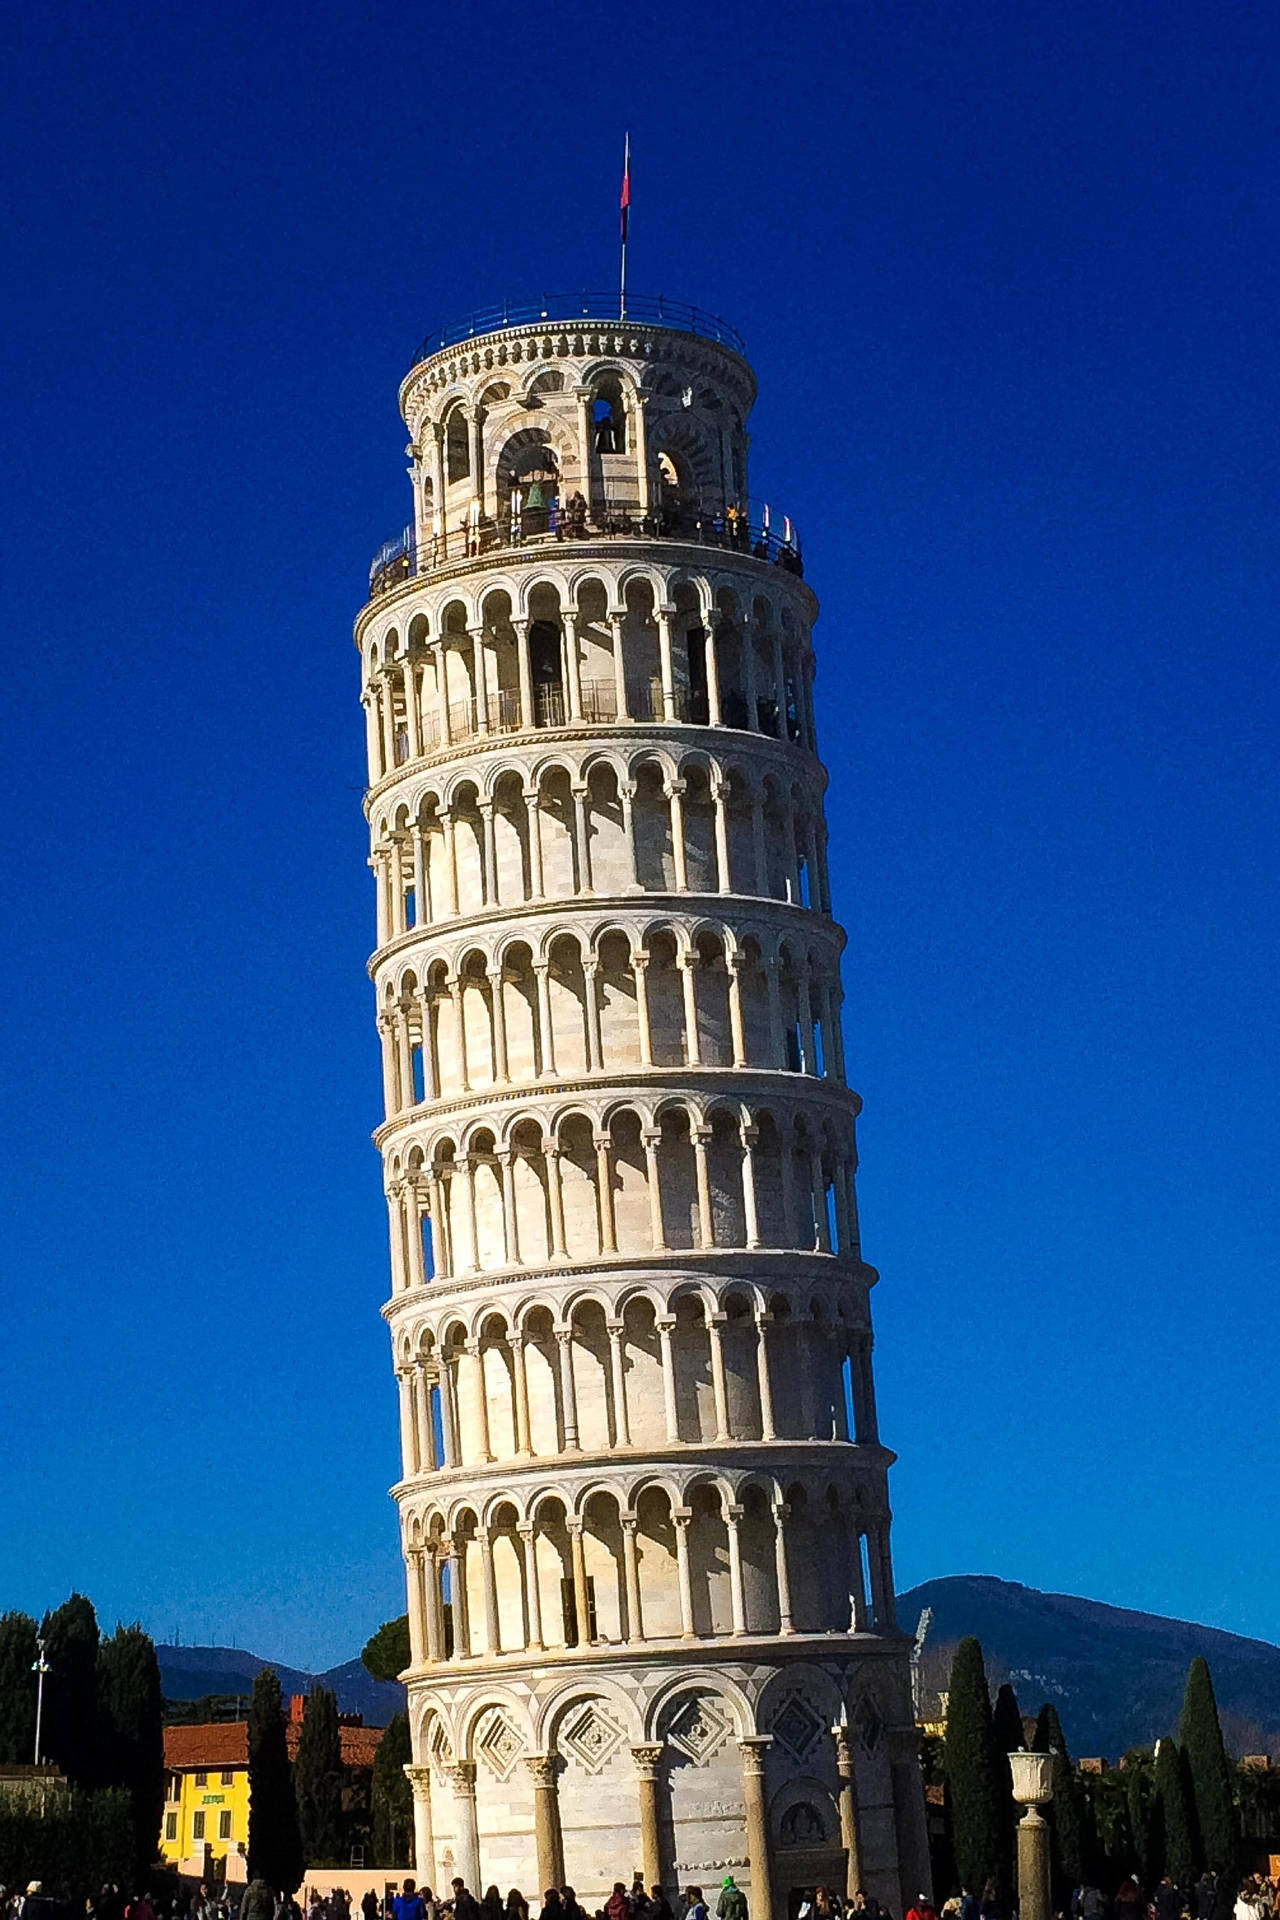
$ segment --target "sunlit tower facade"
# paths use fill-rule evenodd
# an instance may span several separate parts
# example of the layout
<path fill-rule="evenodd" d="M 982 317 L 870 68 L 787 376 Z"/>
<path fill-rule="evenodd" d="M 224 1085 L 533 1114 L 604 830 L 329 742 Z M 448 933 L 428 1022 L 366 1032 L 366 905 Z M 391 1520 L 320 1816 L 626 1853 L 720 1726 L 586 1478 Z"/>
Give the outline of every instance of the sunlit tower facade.
<path fill-rule="evenodd" d="M 900 1911 L 929 1879 L 906 1641 L 894 1621 L 885 1451 L 875 1423 L 869 1295 L 854 1194 L 856 1097 L 846 1084 L 840 1024 L 842 930 L 831 917 L 811 635 L 817 609 L 790 520 L 751 498 L 746 425 L 756 387 L 739 338 L 718 318 L 665 301 L 631 299 L 625 319 L 591 296 L 478 315 L 425 341 L 400 390 L 413 494 L 413 524 L 378 554 L 356 630 L 366 717 L 377 942 L 372 961 L 386 1110 L 378 1133 L 392 1242 L 389 1324 L 400 1399 L 402 1474 L 395 1488 L 407 1571 L 416 1867 L 429 1885 L 572 1886 L 592 1898 L 636 1872 L 669 1888 L 736 1875 L 756 1920 L 774 1920 L 798 1886 L 864 1887 Z"/>

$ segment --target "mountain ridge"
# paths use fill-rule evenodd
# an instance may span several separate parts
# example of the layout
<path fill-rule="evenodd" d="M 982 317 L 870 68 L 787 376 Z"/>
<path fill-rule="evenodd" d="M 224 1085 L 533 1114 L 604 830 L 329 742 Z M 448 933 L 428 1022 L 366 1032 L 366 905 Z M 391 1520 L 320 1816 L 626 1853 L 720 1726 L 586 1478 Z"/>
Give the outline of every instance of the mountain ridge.
<path fill-rule="evenodd" d="M 923 1717 L 937 1718 L 937 1693 L 946 1688 L 950 1649 L 967 1633 L 982 1642 L 989 1681 L 1011 1680 L 1024 1710 L 1032 1713 L 1047 1699 L 1055 1704 L 1072 1754 L 1116 1758 L 1131 1745 L 1147 1745 L 1176 1729 L 1187 1666 L 1199 1654 L 1209 1662 L 1227 1743 L 1236 1752 L 1280 1752 L 1280 1646 L 1188 1621 L 1038 1589 L 984 1575 L 955 1575 L 924 1582 L 898 1597 L 902 1626 L 909 1631 L 925 1606 L 933 1615 L 920 1668 Z"/>

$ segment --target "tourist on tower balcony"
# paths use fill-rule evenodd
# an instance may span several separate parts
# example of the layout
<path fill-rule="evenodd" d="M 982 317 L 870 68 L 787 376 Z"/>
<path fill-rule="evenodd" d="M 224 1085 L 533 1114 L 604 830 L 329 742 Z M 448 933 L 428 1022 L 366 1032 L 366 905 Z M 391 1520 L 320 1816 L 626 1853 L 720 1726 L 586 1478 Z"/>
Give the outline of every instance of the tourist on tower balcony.
<path fill-rule="evenodd" d="M 518 1888 L 509 1889 L 505 1905 L 505 1912 L 506 1920 L 529 1920 L 529 1905 Z"/>

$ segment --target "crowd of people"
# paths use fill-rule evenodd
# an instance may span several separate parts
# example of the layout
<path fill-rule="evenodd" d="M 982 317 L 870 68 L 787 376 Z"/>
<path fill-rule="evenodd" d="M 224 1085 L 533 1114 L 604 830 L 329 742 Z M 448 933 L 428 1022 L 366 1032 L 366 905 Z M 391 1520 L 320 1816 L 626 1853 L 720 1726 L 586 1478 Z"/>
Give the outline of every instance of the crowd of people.
<path fill-rule="evenodd" d="M 382 1894 L 369 1889 L 357 1905 L 343 1888 L 307 1894 L 305 1914 L 296 1896 L 281 1895 L 259 1878 L 245 1888 L 201 1886 L 164 1895 L 146 1892 L 127 1899 L 115 1885 L 81 1902 L 62 1899 L 35 1880 L 23 1890 L 0 1889 L 0 1920 L 748 1920 L 748 1898 L 730 1874 L 711 1893 L 693 1884 L 673 1899 L 661 1886 L 646 1889 L 638 1873 L 629 1887 L 619 1880 L 605 1901 L 585 1908 L 572 1886 L 548 1889 L 535 1907 L 517 1888 L 504 1895 L 492 1885 L 479 1897 L 456 1878 L 448 1894 L 439 1896 L 410 1878 L 388 1885 Z M 1208 1871 L 1189 1887 L 1179 1888 L 1168 1874 L 1149 1891 L 1130 1875 L 1110 1897 L 1093 1884 L 1081 1884 L 1053 1920 L 1280 1920 L 1280 1880 L 1253 1874 L 1242 1883 L 1235 1895 Z M 922 1892 L 908 1908 L 902 1920 L 1010 1920 L 1009 1909 L 990 1882 L 979 1895 L 966 1889 L 947 1898 L 939 1908 Z M 874 1897 L 861 1891 L 850 1899 L 820 1885 L 799 1901 L 793 1920 L 896 1920 Z"/>

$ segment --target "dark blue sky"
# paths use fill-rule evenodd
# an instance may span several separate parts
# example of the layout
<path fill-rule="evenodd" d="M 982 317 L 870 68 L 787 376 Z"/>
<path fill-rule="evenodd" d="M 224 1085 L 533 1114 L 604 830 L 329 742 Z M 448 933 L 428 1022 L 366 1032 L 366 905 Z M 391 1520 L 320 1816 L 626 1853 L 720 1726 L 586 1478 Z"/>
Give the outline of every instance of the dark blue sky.
<path fill-rule="evenodd" d="M 849 926 L 847 1045 L 862 1121 L 864 1242 L 885 1277 L 875 1297 L 883 1431 L 902 1456 L 894 1477 L 898 1581 L 975 1570 L 1280 1637 L 1275 1457 L 1277 1072 L 1277 209 L 1280 20 L 1268 5 L 920 4 L 564 8 L 66 7 L 11 10 L 4 28 L 1 537 L 7 665 L 0 1066 L 4 1090 L 0 1602 L 39 1609 L 78 1584 L 116 1615 L 302 1662 L 344 1659 L 403 1598 L 391 1503 L 397 1424 L 384 1335 L 385 1215 L 372 1147 L 380 1081 L 364 962 L 372 934 L 353 620 L 371 551 L 409 517 L 396 386 L 427 325 L 506 294 L 611 283 L 622 129 L 633 139 L 633 283 L 720 310 L 744 333 L 763 393 L 753 421 L 753 491 L 795 517 L 820 598 L 820 726 L 830 762 L 836 908 Z"/>

